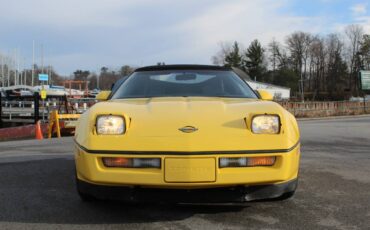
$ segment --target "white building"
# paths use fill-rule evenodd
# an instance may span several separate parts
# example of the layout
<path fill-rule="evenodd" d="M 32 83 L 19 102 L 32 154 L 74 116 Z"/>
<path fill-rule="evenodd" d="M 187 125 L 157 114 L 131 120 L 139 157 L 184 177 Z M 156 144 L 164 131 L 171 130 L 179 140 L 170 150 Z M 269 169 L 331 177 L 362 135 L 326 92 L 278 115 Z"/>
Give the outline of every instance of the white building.
<path fill-rule="evenodd" d="M 242 70 L 238 68 L 232 67 L 233 71 L 236 73 L 250 85 L 253 90 L 255 90 L 262 89 L 267 91 L 271 94 L 272 94 L 275 100 L 289 100 L 290 98 L 290 88 L 275 85 L 267 83 L 260 82 L 252 80 L 248 74 Z"/>
<path fill-rule="evenodd" d="M 259 82 L 251 80 L 246 80 L 246 81 L 252 88 L 254 90 L 262 89 L 267 91 L 273 95 L 275 100 L 288 100 L 290 97 L 290 88 L 279 86 L 274 85 L 267 83 Z"/>

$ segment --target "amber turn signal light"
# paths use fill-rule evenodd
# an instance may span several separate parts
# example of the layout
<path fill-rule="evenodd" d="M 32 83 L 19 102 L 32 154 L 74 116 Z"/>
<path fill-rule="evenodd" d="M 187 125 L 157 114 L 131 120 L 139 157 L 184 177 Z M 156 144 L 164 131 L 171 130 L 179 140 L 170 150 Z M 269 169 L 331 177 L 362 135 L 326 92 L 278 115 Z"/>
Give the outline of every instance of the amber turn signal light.
<path fill-rule="evenodd" d="M 229 167 L 229 168 L 234 167 L 246 167 L 265 166 L 271 166 L 275 164 L 276 159 L 275 155 L 271 157 L 234 157 L 230 158 L 228 157 L 224 157 L 219 159 L 219 166 L 220 168 L 224 168 Z"/>
<path fill-rule="evenodd" d="M 134 158 L 114 157 L 103 157 L 102 160 L 105 167 L 110 167 L 131 168 L 161 168 L 161 159 L 159 158 Z"/>
<path fill-rule="evenodd" d="M 276 161 L 276 157 L 250 157 L 252 158 L 248 158 L 248 166 L 270 166 L 274 165 L 275 161 Z"/>

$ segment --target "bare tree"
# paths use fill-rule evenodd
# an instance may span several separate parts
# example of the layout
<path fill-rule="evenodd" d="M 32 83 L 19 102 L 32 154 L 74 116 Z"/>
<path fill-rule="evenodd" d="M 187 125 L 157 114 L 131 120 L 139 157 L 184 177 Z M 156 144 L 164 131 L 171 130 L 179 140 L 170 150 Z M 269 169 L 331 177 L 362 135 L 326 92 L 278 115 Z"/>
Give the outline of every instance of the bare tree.
<path fill-rule="evenodd" d="M 314 93 L 313 95 L 313 99 L 317 98 L 316 97 L 320 92 L 321 91 L 325 90 L 325 85 L 326 81 L 325 76 L 325 59 L 326 53 L 324 39 L 319 36 L 315 36 L 314 38 L 313 36 L 312 42 L 309 48 L 310 70 L 310 78 L 309 78 L 312 83 L 313 84 L 310 83 L 311 86 Z"/>
<path fill-rule="evenodd" d="M 360 54 L 361 64 L 361 68 L 362 68 L 366 70 L 370 70 L 370 35 L 366 34 L 362 36 L 364 37 L 363 38 L 361 42 L 361 46 L 359 54 Z"/>
<path fill-rule="evenodd" d="M 211 60 L 214 65 L 218 65 L 222 66 L 226 64 L 226 62 L 225 60 L 227 55 L 229 55 L 232 51 L 232 44 L 228 42 L 219 42 L 218 46 L 219 44 L 220 49 L 215 55 L 211 57 Z"/>
<path fill-rule="evenodd" d="M 344 89 L 344 83 L 345 75 L 347 72 L 347 66 L 343 59 L 343 50 L 344 44 L 339 35 L 337 34 L 329 34 L 326 39 L 326 51 L 327 55 L 326 68 L 326 76 L 327 80 L 326 89 L 328 92 L 331 99 L 336 99 L 338 94 L 338 90 L 343 91 Z M 336 96 L 334 98 L 334 93 Z"/>
<path fill-rule="evenodd" d="M 279 56 L 281 56 L 280 48 L 280 44 L 273 38 L 271 42 L 268 45 L 268 51 L 270 55 L 269 56 L 269 60 L 271 63 L 273 72 L 275 72 L 276 71 L 278 62 Z"/>
<path fill-rule="evenodd" d="M 370 35 L 363 32 L 362 26 L 358 25 L 349 25 L 341 34 L 315 35 L 304 32 L 295 32 L 286 37 L 284 46 L 274 39 L 267 45 L 268 57 L 268 64 L 263 66 L 268 66 L 268 70 L 263 73 L 261 79 L 267 82 L 287 86 L 299 93 L 303 101 L 305 97 L 315 99 L 329 99 L 336 100 L 347 99 L 352 95 L 358 95 L 358 73 L 360 69 L 370 70 Z M 212 59 L 213 63 L 219 65 L 227 65 L 232 59 L 235 64 L 240 60 L 239 55 L 230 55 L 239 53 L 233 51 L 232 43 L 219 43 L 221 49 Z M 242 59 L 250 61 L 249 55 L 242 55 Z M 346 91 L 348 87 L 352 91 Z M 245 67 L 247 71 L 251 68 Z"/>
<path fill-rule="evenodd" d="M 312 41 L 312 35 L 308 33 L 302 32 L 295 32 L 289 36 L 286 40 L 286 42 L 289 52 L 290 50 L 291 57 L 293 61 L 296 73 L 300 75 L 301 81 L 300 79 L 301 96 L 302 102 L 304 99 L 304 81 L 306 77 L 307 57 L 308 59 L 309 48 Z"/>
<path fill-rule="evenodd" d="M 135 69 L 132 67 L 128 65 L 123 65 L 120 69 L 119 73 L 120 73 L 121 76 L 127 76 L 131 74 L 133 72 L 134 72 Z"/>
<path fill-rule="evenodd" d="M 349 48 L 348 46 L 349 52 L 349 68 L 350 72 L 349 79 L 349 88 L 353 90 L 357 96 L 358 92 L 358 85 L 357 72 L 359 69 L 360 64 L 359 62 L 358 55 L 360 48 L 360 43 L 364 33 L 363 28 L 361 25 L 357 25 L 353 24 L 348 26 L 345 29 L 345 34 L 346 34 L 349 41 Z"/>
<path fill-rule="evenodd" d="M 98 77 L 96 73 L 91 73 L 88 78 L 89 83 L 89 87 L 90 89 L 94 89 L 98 88 Z"/>

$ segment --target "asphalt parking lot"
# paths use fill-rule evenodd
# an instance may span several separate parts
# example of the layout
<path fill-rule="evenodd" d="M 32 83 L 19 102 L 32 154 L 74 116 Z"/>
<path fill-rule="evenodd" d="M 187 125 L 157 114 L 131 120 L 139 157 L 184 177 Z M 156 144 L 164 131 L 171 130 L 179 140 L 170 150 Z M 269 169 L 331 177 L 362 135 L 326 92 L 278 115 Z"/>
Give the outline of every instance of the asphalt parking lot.
<path fill-rule="evenodd" d="M 370 115 L 353 118 L 310 120 L 300 121 L 302 153 L 299 188 L 293 199 L 281 202 L 258 202 L 239 205 L 161 205 L 127 204 L 116 202 L 106 202 L 84 203 L 78 198 L 74 185 L 74 165 L 72 153 L 72 138 L 67 138 L 37 141 L 32 140 L 22 141 L 0 142 L 0 229 L 121 229 L 125 228 L 146 229 L 307 229 L 370 229 Z"/>

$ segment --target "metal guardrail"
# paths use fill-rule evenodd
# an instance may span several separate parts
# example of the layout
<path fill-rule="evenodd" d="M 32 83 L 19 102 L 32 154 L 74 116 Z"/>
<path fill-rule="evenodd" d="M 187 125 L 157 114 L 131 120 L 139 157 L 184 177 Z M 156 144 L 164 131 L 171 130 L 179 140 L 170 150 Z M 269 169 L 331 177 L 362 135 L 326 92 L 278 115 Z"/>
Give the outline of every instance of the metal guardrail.
<path fill-rule="evenodd" d="M 90 98 L 72 99 L 65 96 L 48 96 L 46 100 L 42 100 L 37 92 L 31 96 L 20 96 L 1 98 L 0 96 L 0 127 L 3 127 L 4 123 L 8 122 L 21 123 L 35 123 L 39 120 L 47 121 L 49 119 L 49 115 L 51 111 L 56 110 L 61 114 L 65 113 L 72 114 L 80 114 L 86 111 L 90 107 L 97 102 L 94 98 Z"/>

